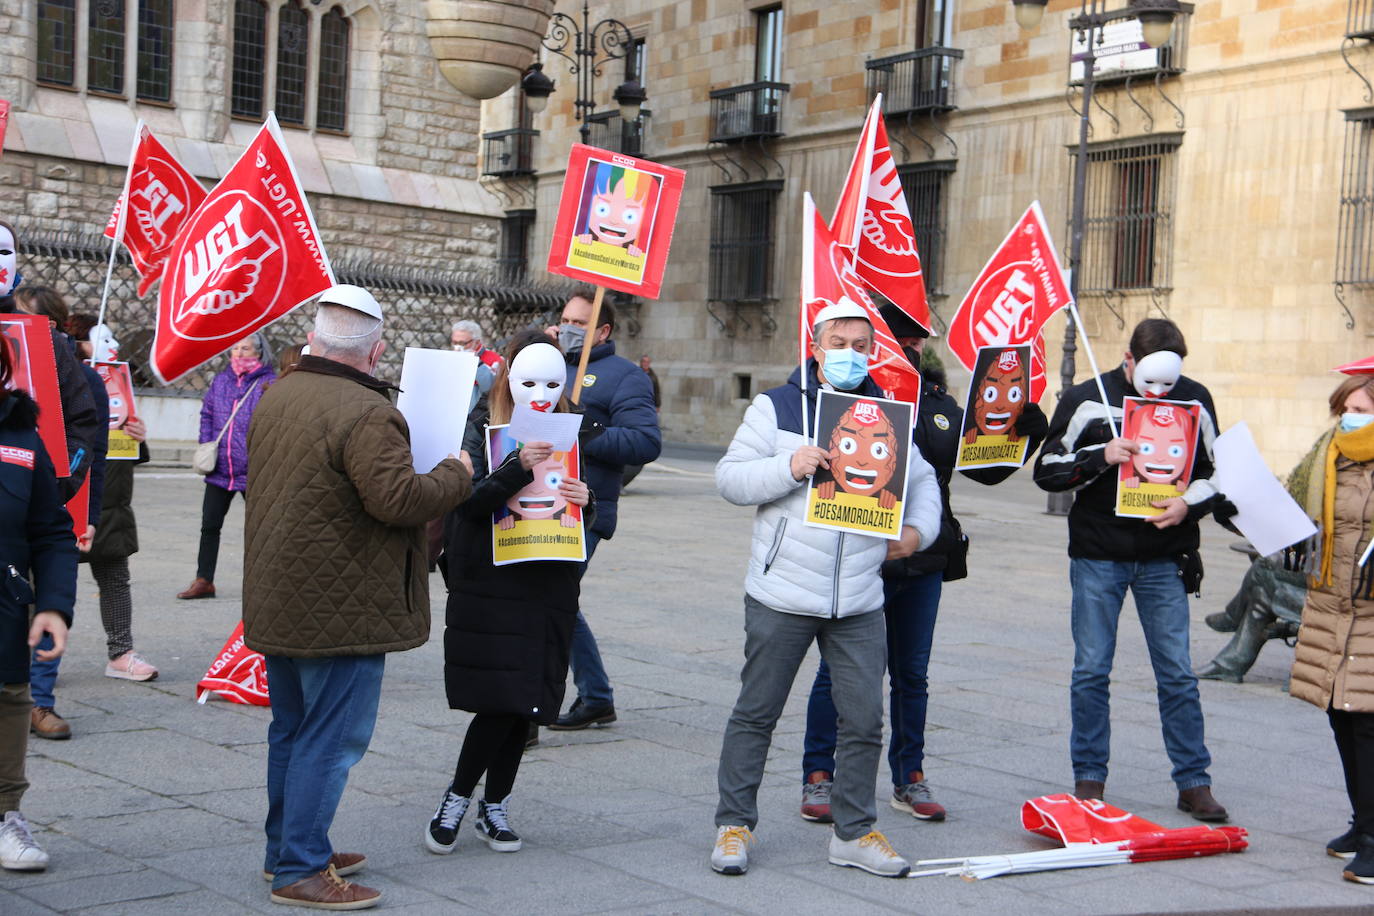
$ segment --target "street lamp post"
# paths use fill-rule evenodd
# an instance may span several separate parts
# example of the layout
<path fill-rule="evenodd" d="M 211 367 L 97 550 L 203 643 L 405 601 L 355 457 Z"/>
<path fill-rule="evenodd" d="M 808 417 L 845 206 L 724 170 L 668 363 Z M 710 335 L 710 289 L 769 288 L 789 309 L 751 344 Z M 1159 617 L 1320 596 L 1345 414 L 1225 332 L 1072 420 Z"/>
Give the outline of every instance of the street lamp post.
<path fill-rule="evenodd" d="M 1085 225 L 1086 189 L 1090 116 L 1095 84 L 1096 47 L 1102 43 L 1104 27 L 1110 22 L 1133 18 L 1141 21 L 1143 41 L 1152 48 L 1165 44 L 1170 40 L 1173 20 L 1181 10 L 1180 0 L 1130 0 L 1125 8 L 1106 10 L 1107 0 L 1081 0 L 1079 13 L 1069 20 L 1069 27 L 1084 43 L 1082 87 L 1083 96 L 1079 120 L 1078 142 L 1074 163 L 1071 204 L 1071 232 L 1068 258 L 1070 296 L 1077 302 Z M 1073 315 L 1068 314 L 1062 347 L 1060 396 L 1073 386 L 1076 372 L 1076 329 Z M 1012 0 L 1017 23 L 1023 30 L 1032 31 L 1039 27 L 1048 0 Z M 1066 515 L 1073 501 L 1072 493 L 1049 493 L 1047 511 L 1051 514 Z"/>
<path fill-rule="evenodd" d="M 601 67 L 610 61 L 624 59 L 633 47 L 633 38 L 628 26 L 610 17 L 591 24 L 588 1 L 584 0 L 580 26 L 576 19 L 561 12 L 552 16 L 542 47 L 569 60 L 569 73 L 577 79 L 577 94 L 574 100 L 574 111 L 580 123 L 581 143 L 589 144 L 592 118 L 596 108 L 594 94 L 596 77 L 601 76 Z M 542 72 L 542 64 L 535 63 L 521 81 L 532 114 L 542 112 L 555 83 Z M 619 107 L 623 121 L 632 122 L 637 119 L 647 96 L 640 83 L 632 78 L 618 86 L 612 96 Z"/>

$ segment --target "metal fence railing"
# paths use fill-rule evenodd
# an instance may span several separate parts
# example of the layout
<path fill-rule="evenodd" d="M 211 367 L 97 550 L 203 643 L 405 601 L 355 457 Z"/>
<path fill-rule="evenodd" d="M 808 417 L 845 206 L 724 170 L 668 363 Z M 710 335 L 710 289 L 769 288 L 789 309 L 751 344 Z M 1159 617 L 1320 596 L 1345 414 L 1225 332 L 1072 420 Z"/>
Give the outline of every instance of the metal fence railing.
<path fill-rule="evenodd" d="M 542 324 L 557 315 L 573 285 L 566 283 L 502 283 L 493 275 L 430 270 L 357 258 L 341 258 L 332 262 L 338 282 L 360 285 L 372 291 L 388 316 L 385 336 L 388 346 L 377 374 L 393 381 L 398 379 L 405 346 L 447 348 L 452 322 L 460 317 L 479 321 L 490 345 L 498 345 L 523 327 Z M 72 313 L 97 313 L 109 254 L 108 241 L 96 233 L 26 234 L 20 226 L 20 265 L 25 285 L 54 287 L 65 296 Z M 169 386 L 158 385 L 148 367 L 156 320 L 156 288 L 146 299 L 136 296 L 138 277 L 122 248 L 116 260 L 106 319 L 119 342 L 121 358 L 130 361 L 136 387 L 157 387 L 160 392 L 198 396 L 225 363 L 218 357 Z M 267 329 L 265 333 L 276 351 L 303 342 L 314 318 L 312 307 L 296 310 Z"/>

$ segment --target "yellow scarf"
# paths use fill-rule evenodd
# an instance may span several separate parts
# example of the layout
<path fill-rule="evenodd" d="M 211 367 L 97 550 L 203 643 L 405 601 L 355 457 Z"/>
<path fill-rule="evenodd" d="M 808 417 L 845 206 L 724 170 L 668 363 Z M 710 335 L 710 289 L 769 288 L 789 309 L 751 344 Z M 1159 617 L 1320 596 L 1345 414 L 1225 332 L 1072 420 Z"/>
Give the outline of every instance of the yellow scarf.
<path fill-rule="evenodd" d="M 1330 585 L 1334 553 L 1334 507 L 1336 487 L 1336 460 L 1338 454 L 1352 461 L 1362 463 L 1374 460 L 1374 422 L 1352 432 L 1343 432 L 1337 429 L 1327 449 L 1323 487 L 1322 527 L 1323 535 L 1321 570 L 1318 578 L 1319 584 Z"/>

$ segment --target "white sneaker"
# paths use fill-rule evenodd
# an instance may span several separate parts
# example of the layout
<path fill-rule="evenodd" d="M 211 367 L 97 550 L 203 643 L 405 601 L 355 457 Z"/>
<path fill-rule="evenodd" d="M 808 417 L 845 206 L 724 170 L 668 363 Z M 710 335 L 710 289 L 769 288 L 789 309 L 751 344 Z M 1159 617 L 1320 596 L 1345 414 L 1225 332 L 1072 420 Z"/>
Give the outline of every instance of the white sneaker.
<path fill-rule="evenodd" d="M 748 867 L 747 847 L 754 842 L 750 829 L 745 826 L 720 826 L 718 830 L 716 842 L 710 859 L 713 870 L 719 874 L 734 876 L 746 874 Z"/>
<path fill-rule="evenodd" d="M 24 871 L 40 871 L 46 869 L 49 863 L 49 856 L 35 841 L 25 818 L 17 811 L 10 811 L 5 813 L 3 820 L 0 824 L 0 866 L 7 870 Z"/>
<path fill-rule="evenodd" d="M 136 681 L 148 681 L 156 679 L 159 673 L 157 668 L 131 650 L 108 663 L 104 673 L 106 677 Z"/>
<path fill-rule="evenodd" d="M 910 872 L 910 864 L 895 852 L 883 834 L 874 829 L 861 838 L 849 841 L 842 840 L 832 833 L 829 846 L 829 862 L 834 865 L 858 868 L 878 876 L 902 878 Z"/>

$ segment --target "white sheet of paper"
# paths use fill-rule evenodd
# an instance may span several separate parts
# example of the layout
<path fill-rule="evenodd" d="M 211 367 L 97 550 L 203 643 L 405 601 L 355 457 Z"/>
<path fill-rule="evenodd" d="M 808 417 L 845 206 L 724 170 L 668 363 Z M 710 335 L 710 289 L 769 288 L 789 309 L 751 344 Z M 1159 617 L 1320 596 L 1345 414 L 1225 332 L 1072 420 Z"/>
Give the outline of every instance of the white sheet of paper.
<path fill-rule="evenodd" d="M 1240 510 L 1232 522 L 1249 540 L 1260 555 L 1267 556 L 1313 535 L 1317 528 L 1269 469 L 1260 454 L 1246 423 L 1240 421 L 1216 439 L 1214 445 L 1215 469 L 1211 482 Z"/>
<path fill-rule="evenodd" d="M 475 381 L 478 359 L 474 354 L 458 351 L 407 347 L 404 356 L 397 407 L 406 418 L 409 427 L 414 468 L 419 473 L 427 473 L 446 457 L 460 452 L 467 419 L 467 411 Z"/>
<path fill-rule="evenodd" d="M 545 413 L 534 410 L 525 405 L 515 405 L 507 434 L 520 442 L 549 442 L 556 451 L 568 451 L 576 441 L 583 415 L 575 413 Z"/>

